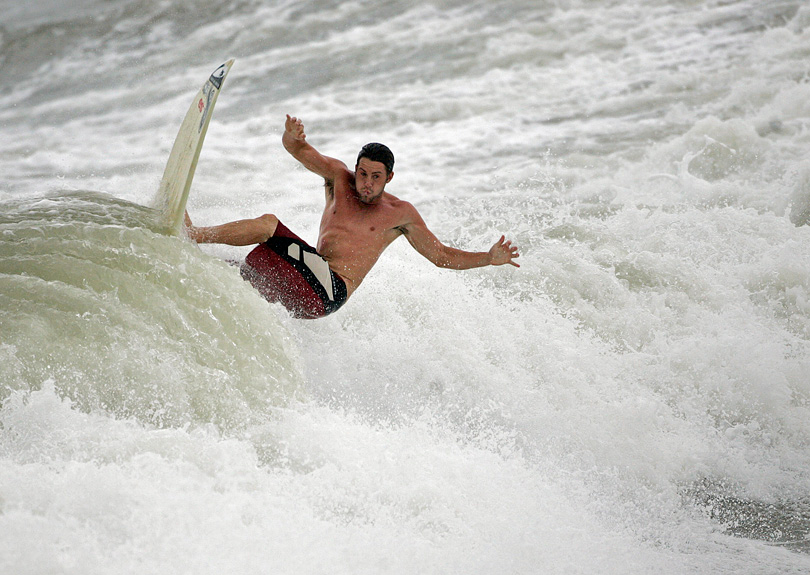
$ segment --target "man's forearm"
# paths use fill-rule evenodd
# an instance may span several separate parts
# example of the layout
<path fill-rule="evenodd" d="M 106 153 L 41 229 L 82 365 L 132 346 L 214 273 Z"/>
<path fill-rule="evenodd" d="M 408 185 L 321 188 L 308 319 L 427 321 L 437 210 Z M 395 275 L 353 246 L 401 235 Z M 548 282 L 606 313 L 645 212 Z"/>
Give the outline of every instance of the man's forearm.
<path fill-rule="evenodd" d="M 445 246 L 435 263 L 439 267 L 457 270 L 463 270 L 487 266 L 492 264 L 492 258 L 490 252 L 469 252 Z"/>
<path fill-rule="evenodd" d="M 290 133 L 285 131 L 282 137 L 282 143 L 284 147 L 289 153 L 295 157 L 298 157 L 298 155 L 305 147 L 309 145 L 306 141 L 297 139 L 291 136 Z"/>

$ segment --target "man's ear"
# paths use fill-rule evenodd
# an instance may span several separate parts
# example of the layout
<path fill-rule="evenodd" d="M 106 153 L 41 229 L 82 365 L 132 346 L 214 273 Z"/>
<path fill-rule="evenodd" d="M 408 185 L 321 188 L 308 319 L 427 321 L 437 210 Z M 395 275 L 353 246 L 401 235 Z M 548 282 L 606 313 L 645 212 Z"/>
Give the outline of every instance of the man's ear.
<path fill-rule="evenodd" d="M 390 172 L 386 181 L 386 184 L 391 181 L 394 175 L 394 171 Z"/>

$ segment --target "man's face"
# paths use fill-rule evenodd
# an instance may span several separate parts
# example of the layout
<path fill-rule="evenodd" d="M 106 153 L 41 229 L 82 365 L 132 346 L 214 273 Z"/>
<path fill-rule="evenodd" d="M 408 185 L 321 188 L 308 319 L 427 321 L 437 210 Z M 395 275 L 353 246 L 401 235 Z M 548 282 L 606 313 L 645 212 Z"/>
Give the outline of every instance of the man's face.
<path fill-rule="evenodd" d="M 380 162 L 372 161 L 365 157 L 362 157 L 357 164 L 355 172 L 355 182 L 358 199 L 362 202 L 368 204 L 372 203 L 383 194 L 385 186 L 393 177 L 393 173 L 387 174 L 385 165 Z"/>

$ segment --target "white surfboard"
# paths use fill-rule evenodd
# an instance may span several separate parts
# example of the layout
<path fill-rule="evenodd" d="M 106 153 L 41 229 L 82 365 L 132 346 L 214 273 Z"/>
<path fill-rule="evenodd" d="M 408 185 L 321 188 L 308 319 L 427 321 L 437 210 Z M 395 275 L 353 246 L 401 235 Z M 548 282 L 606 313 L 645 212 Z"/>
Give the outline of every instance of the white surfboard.
<path fill-rule="evenodd" d="M 172 148 L 153 205 L 159 212 L 162 226 L 169 235 L 179 235 L 182 227 L 187 200 L 197 163 L 214 107 L 223 82 L 235 60 L 231 59 L 217 68 L 196 95 L 183 121 Z"/>

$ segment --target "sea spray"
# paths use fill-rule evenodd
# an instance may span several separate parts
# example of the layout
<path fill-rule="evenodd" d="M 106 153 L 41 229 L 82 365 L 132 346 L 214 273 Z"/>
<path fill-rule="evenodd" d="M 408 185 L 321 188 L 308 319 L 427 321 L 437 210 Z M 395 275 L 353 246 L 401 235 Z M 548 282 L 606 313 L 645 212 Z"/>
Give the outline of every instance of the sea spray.
<path fill-rule="evenodd" d="M 285 403 L 302 390 L 295 346 L 266 303 L 243 284 L 236 271 L 225 263 L 203 255 L 191 242 L 153 232 L 148 226 L 158 227 L 155 211 L 100 194 L 78 192 L 4 203 L 0 224 L 0 277 L 3 305 L 0 312 L 3 352 L 10 368 L 3 386 L 3 398 L 13 390 L 33 391 L 47 381 L 83 410 L 103 409 L 121 417 L 133 417 L 162 426 L 214 423 L 224 429 L 242 428 L 267 407 Z"/>
<path fill-rule="evenodd" d="M 504 233 L 521 248 L 520 269 L 487 268 L 460 272 L 435 269 L 399 238 L 340 312 L 317 322 L 298 322 L 256 297 L 223 260 L 245 257 L 242 248 L 165 243 L 147 250 L 140 215 L 101 238 L 115 249 L 76 253 L 92 262 L 125 261 L 149 280 L 142 286 L 125 274 L 117 293 L 93 279 L 89 284 L 109 299 L 89 298 L 75 278 L 58 291 L 70 313 L 101 309 L 96 337 L 119 343 L 75 359 L 55 349 L 62 336 L 77 349 L 78 338 L 54 320 L 53 304 L 30 310 L 26 327 L 57 361 L 14 342 L 0 346 L 3 382 L 10 382 L 0 417 L 0 570 L 12 572 L 549 573 L 795 574 L 809 572 L 808 535 L 810 229 L 807 225 L 810 11 L 802 0 L 612 1 L 456 0 L 371 3 L 271 1 L 158 3 L 148 0 L 85 1 L 67 11 L 42 3 L 9 6 L 0 47 L 0 157 L 3 163 L 2 199 L 41 201 L 45 189 L 94 189 L 143 205 L 153 196 L 191 89 L 227 56 L 239 58 L 200 158 L 189 206 L 194 223 L 206 225 L 272 213 L 313 244 L 323 206 L 322 180 L 299 166 L 279 145 L 286 112 L 304 119 L 310 144 L 350 166 L 366 141 L 385 141 L 397 155 L 397 172 L 387 191 L 414 204 L 441 241 L 463 249 L 484 250 Z M 306 395 L 285 403 L 247 400 L 242 388 L 266 391 L 247 360 L 274 346 L 287 333 Z M 116 394 L 118 373 L 90 367 L 120 357 L 140 389 L 155 389 L 159 402 Z M 90 394 L 72 393 L 58 371 L 100 377 Z M 165 309 L 127 314 L 115 297 L 136 308 L 141 288 Z M 60 260 L 41 249 L 24 263 L 40 274 Z M 226 324 L 225 316 L 271 337 L 248 341 Z M 2 288 L 23 302 L 22 273 Z M 169 273 L 191 281 L 161 292 Z M 134 328 L 142 333 L 141 346 L 120 343 Z M 155 357 L 172 358 L 164 373 Z"/>

